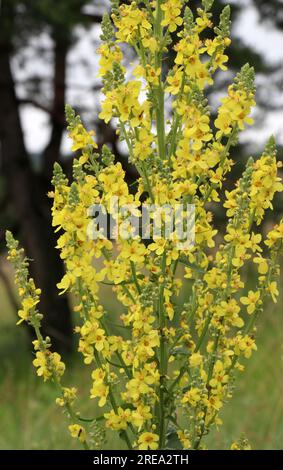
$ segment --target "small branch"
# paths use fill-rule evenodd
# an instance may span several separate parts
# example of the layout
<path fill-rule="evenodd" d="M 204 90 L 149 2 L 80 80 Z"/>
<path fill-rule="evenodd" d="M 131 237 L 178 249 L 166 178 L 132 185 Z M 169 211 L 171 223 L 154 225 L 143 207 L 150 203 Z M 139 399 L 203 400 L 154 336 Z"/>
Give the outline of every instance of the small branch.
<path fill-rule="evenodd" d="M 50 115 L 53 115 L 53 113 L 51 109 L 44 105 L 31 98 L 26 98 L 20 99 L 22 98 L 17 98 L 18 105 L 30 105 L 45 112 Z"/>

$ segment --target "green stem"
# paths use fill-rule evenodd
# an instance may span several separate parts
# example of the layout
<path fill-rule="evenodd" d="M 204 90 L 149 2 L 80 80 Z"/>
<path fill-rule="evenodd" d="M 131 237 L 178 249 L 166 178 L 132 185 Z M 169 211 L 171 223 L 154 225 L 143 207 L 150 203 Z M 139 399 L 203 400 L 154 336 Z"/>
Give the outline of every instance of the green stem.
<path fill-rule="evenodd" d="M 174 390 L 174 389 L 184 375 L 188 370 L 187 366 L 182 366 L 184 367 L 181 367 L 179 374 L 175 379 L 171 385 L 168 390 L 168 394 L 171 395 Z"/>
<path fill-rule="evenodd" d="M 173 270 L 172 271 L 174 276 L 175 276 L 179 261 L 179 258 L 177 258 L 174 262 L 173 266 Z"/>
<path fill-rule="evenodd" d="M 127 287 L 124 284 L 123 289 L 126 295 L 130 298 L 134 305 L 136 302 L 136 301 Z"/>
<path fill-rule="evenodd" d="M 132 261 L 130 261 L 131 268 L 134 282 L 135 285 L 138 293 L 139 295 L 141 294 L 141 290 L 138 280 L 136 272 L 136 268 L 134 262 Z"/>
<path fill-rule="evenodd" d="M 213 314 L 209 314 L 209 316 L 208 316 L 202 332 L 198 342 L 196 346 L 195 352 L 198 352 L 202 345 L 204 339 L 208 330 L 209 326 L 213 316 Z"/>
<path fill-rule="evenodd" d="M 124 124 L 121 120 L 119 120 L 119 124 L 122 131 L 123 131 L 123 135 L 125 139 L 129 152 L 131 158 L 133 159 L 133 146 L 128 136 L 126 128 Z"/>
<path fill-rule="evenodd" d="M 118 406 L 116 402 L 116 400 L 111 388 L 111 383 L 110 385 L 108 381 L 107 384 L 109 388 L 109 396 L 110 402 L 114 411 L 116 415 L 118 411 Z M 126 430 L 123 430 L 121 433 L 122 438 L 123 438 L 127 445 L 130 450 L 132 449 L 132 445 L 130 439 Z M 94 353 L 97 364 L 99 368 L 103 369 L 102 364 L 98 353 L 95 349 Z"/>
<path fill-rule="evenodd" d="M 41 352 L 42 351 L 46 351 L 46 347 L 45 347 L 43 338 L 40 329 L 41 328 L 37 325 L 33 325 L 37 340 L 38 340 Z M 71 419 L 76 422 L 80 421 L 79 417 L 76 414 L 73 410 L 70 404 L 71 403 L 65 403 L 65 401 L 64 401 L 66 410 L 68 413 Z M 52 372 L 52 378 L 54 383 L 62 397 L 64 399 L 64 391 L 62 386 L 56 375 Z M 82 444 L 85 450 L 89 450 L 90 449 L 86 441 L 85 440 Z"/>
<path fill-rule="evenodd" d="M 148 193 L 150 197 L 151 202 L 154 204 L 155 202 L 154 194 L 153 194 L 151 186 L 147 172 L 146 166 L 145 166 L 144 162 L 141 162 L 142 173 L 145 180 Z"/>
<path fill-rule="evenodd" d="M 162 10 L 161 8 L 162 0 L 157 0 L 156 10 L 155 23 L 154 27 L 155 33 L 156 38 L 160 40 L 162 37 L 162 24 L 161 26 L 162 18 Z"/>
<path fill-rule="evenodd" d="M 157 99 L 156 116 L 157 136 L 158 140 L 158 148 L 159 158 L 163 161 L 166 157 L 165 135 L 164 108 L 164 96 L 163 85 L 161 80 L 160 78 L 160 83 L 158 88 L 156 92 Z"/>
<path fill-rule="evenodd" d="M 176 149 L 176 139 L 179 126 L 182 120 L 182 116 L 181 116 L 175 111 L 171 133 L 171 140 L 168 155 L 169 160 L 174 153 Z M 183 93 L 185 84 L 185 71 L 183 71 L 182 81 L 180 90 L 179 97 L 181 97 Z"/>
<path fill-rule="evenodd" d="M 126 371 L 125 372 L 129 379 L 133 378 L 132 377 L 132 374 L 130 368 L 131 367 L 126 366 L 126 365 L 119 351 L 115 351 L 115 353 L 120 363 L 119 365 L 112 363 L 108 360 L 109 363 L 117 367 L 122 368 Z M 105 331 L 108 337 L 110 336 L 109 330 L 108 329 L 104 322 L 101 322 L 101 324 Z M 121 327 L 121 325 L 117 325 L 120 327 Z M 113 325 L 112 322 L 111 325 Z"/>
<path fill-rule="evenodd" d="M 110 387 L 109 388 L 109 396 L 112 407 L 115 413 L 117 414 L 118 410 L 118 407 L 116 402 L 115 397 Z M 122 438 L 124 439 L 127 445 L 129 450 L 132 450 L 132 445 L 130 439 L 126 430 L 123 430 L 121 433 Z"/>
<path fill-rule="evenodd" d="M 162 78 L 162 69 L 161 71 L 159 85 L 155 92 L 156 104 L 156 125 L 157 129 L 158 151 L 160 160 L 166 158 L 165 131 L 164 112 L 164 94 Z M 163 37 L 163 29 L 161 23 L 162 23 L 163 13 L 161 8 L 162 0 L 157 0 L 156 13 L 154 29 L 155 37 L 161 49 L 161 45 Z M 156 69 L 162 68 L 162 49 L 157 51 L 155 55 L 155 65 Z"/>
<path fill-rule="evenodd" d="M 209 390 L 208 394 L 208 398 L 209 400 L 211 394 L 211 390 L 209 388 L 209 383 L 212 377 L 215 363 L 216 361 L 216 355 L 218 347 L 220 336 L 220 331 L 222 330 L 218 330 L 214 343 L 213 350 L 211 356 L 211 358 L 208 371 L 208 375 L 206 384 L 206 388 Z M 206 406 L 203 419 L 203 423 L 201 427 L 201 431 L 196 441 L 193 446 L 193 450 L 198 450 L 199 447 L 204 434 L 205 428 L 205 422 L 207 414 L 208 408 Z"/>

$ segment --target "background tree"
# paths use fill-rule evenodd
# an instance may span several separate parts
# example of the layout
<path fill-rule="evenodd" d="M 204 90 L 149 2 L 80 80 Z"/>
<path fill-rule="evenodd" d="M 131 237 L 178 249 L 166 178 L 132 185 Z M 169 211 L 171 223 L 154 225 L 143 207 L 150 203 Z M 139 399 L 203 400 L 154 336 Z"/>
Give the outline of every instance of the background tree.
<path fill-rule="evenodd" d="M 95 60 L 95 36 L 98 40 L 99 32 L 95 29 L 108 5 L 107 1 L 83 0 L 2 0 L 0 22 L 0 174 L 0 227 L 12 229 L 21 240 L 29 257 L 38 261 L 32 265 L 32 275 L 43 292 L 41 309 L 45 314 L 45 334 L 52 336 L 54 346 L 58 350 L 71 348 L 71 318 L 67 298 L 58 296 L 56 283 L 62 277 L 63 267 L 55 247 L 56 241 L 51 229 L 50 204 L 47 194 L 51 187 L 50 182 L 54 162 L 62 157 L 62 142 L 65 131 L 64 105 L 67 99 L 81 114 L 90 127 L 96 127 L 99 146 L 108 143 L 127 171 L 128 180 L 135 180 L 136 174 L 127 163 L 127 155 L 120 146 L 113 126 L 96 122 L 93 102 L 97 102 L 99 84 L 91 67 L 76 58 L 89 80 L 89 89 L 76 90 L 70 94 L 70 81 L 74 70 L 68 66 L 68 57 L 82 36 L 94 28 L 94 43 L 89 45 L 89 56 Z M 254 65 L 259 79 L 257 98 L 263 114 L 278 108 L 278 98 L 283 78 L 279 68 L 272 65 L 260 54 L 237 38 L 229 50 L 231 69 L 238 70 L 244 63 L 249 62 Z M 43 111 L 49 118 L 50 137 L 46 146 L 39 155 L 31 155 L 25 139 L 23 113 L 27 106 Z M 269 21 L 273 28 L 283 29 L 283 3 L 279 0 L 252 0 L 263 21 Z M 234 152 L 239 165 L 235 165 L 235 176 L 241 171 L 241 162 L 248 152 L 246 145 L 242 143 L 235 148 Z M 236 25 L 247 3 L 237 2 L 232 5 L 232 22 Z M 220 74 L 215 82 L 220 92 L 224 88 L 231 77 Z M 229 1 L 215 0 L 214 16 L 218 18 L 223 7 Z M 33 71 L 26 71 L 27 56 L 32 56 Z M 188 2 L 192 9 L 197 8 L 202 2 Z M 46 41 L 45 47 L 39 38 L 44 34 Z M 40 59 L 45 64 L 43 71 L 39 66 Z M 69 161 L 65 158 L 62 163 L 67 168 Z M 87 97 L 81 101 L 82 93 Z M 1 231 L 0 245 L 3 238 Z"/>
<path fill-rule="evenodd" d="M 32 273 L 43 292 L 41 306 L 46 316 L 45 333 L 52 337 L 59 350 L 71 348 L 71 320 L 67 297 L 58 297 L 56 284 L 63 274 L 63 266 L 55 247 L 56 241 L 51 229 L 50 206 L 47 193 L 50 189 L 50 180 L 54 162 L 59 159 L 61 142 L 65 127 L 64 110 L 66 94 L 66 77 L 67 55 L 74 39 L 73 30 L 78 23 L 85 25 L 102 18 L 89 18 L 82 13 L 82 8 L 87 2 L 83 0 L 71 0 L 67 2 L 47 0 L 41 2 L 9 0 L 3 0 L 1 4 L 0 47 L 0 115 L 1 163 L 2 185 L 2 200 L 12 216 L 10 220 L 19 231 L 28 256 L 32 259 L 37 259 L 38 263 L 32 263 Z M 51 97 L 47 105 L 43 106 L 40 101 L 36 101 L 37 96 L 31 81 L 26 100 L 19 100 L 16 91 L 16 83 L 12 72 L 11 61 L 15 52 L 23 52 L 29 37 L 47 29 L 52 40 L 53 56 L 53 71 Z M 35 170 L 25 144 L 22 124 L 20 116 L 20 107 L 25 102 L 29 102 L 47 112 L 50 118 L 51 133 L 49 142 L 43 152 L 39 171 Z M 35 79 L 33 85 L 37 84 Z"/>

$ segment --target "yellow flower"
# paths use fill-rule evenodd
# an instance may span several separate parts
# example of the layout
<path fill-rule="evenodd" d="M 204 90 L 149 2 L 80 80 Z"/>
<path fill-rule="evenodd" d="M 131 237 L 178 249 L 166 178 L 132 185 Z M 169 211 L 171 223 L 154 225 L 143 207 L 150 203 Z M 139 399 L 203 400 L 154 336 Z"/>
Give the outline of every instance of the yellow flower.
<path fill-rule="evenodd" d="M 128 423 L 131 422 L 131 415 L 132 413 L 130 409 L 126 409 L 124 410 L 123 408 L 119 407 L 116 414 L 112 409 L 109 413 L 105 413 L 104 416 L 106 420 L 106 426 L 116 431 L 123 430 L 124 430 L 128 427 Z"/>
<path fill-rule="evenodd" d="M 230 449 L 233 450 L 252 450 L 252 448 L 247 439 L 243 438 L 239 439 L 239 440 L 232 443 Z"/>
<path fill-rule="evenodd" d="M 152 391 L 151 385 L 159 384 L 159 373 L 153 363 L 149 363 L 145 364 L 144 368 L 139 371 L 135 371 L 133 375 L 133 379 L 129 380 L 126 386 L 127 391 L 125 396 L 129 399 L 134 402 L 138 402 L 139 398 L 143 395 L 149 395 Z"/>
<path fill-rule="evenodd" d="M 240 300 L 242 304 L 247 306 L 247 312 L 250 314 L 252 314 L 255 310 L 256 307 L 259 302 L 260 296 L 260 292 L 254 292 L 250 290 L 247 297 L 241 297 Z"/>
<path fill-rule="evenodd" d="M 229 378 L 229 376 L 225 373 L 225 369 L 223 363 L 219 360 L 217 360 L 214 366 L 213 371 L 213 377 L 210 381 L 209 383 L 212 388 L 220 388 L 228 382 Z"/>
<path fill-rule="evenodd" d="M 268 271 L 269 268 L 267 260 L 261 257 L 255 257 L 253 260 L 254 263 L 258 265 L 258 272 L 261 274 L 265 275 Z"/>
<path fill-rule="evenodd" d="M 71 130 L 69 134 L 71 139 L 73 140 L 72 152 L 73 151 L 74 152 L 81 149 L 85 149 L 88 145 L 89 146 L 93 148 L 97 148 L 97 144 L 94 142 L 93 137 L 95 135 L 94 131 L 88 132 L 86 130 L 83 126 L 82 124 L 78 124 L 75 128 Z"/>
<path fill-rule="evenodd" d="M 220 397 L 214 394 L 211 394 L 205 401 L 208 407 L 212 409 L 213 410 L 218 411 L 222 408 L 223 404 L 223 403 Z"/>
<path fill-rule="evenodd" d="M 22 310 L 21 308 L 18 312 L 20 319 L 17 323 L 17 325 L 18 325 L 24 321 L 26 321 L 29 319 L 30 313 L 39 302 L 39 299 L 38 299 L 31 297 L 27 297 L 23 299 L 22 304 Z"/>
<path fill-rule="evenodd" d="M 219 130 L 216 135 L 217 140 L 224 135 L 228 135 L 232 132 L 232 128 L 236 125 L 242 130 L 244 129 L 244 124 L 246 123 L 250 125 L 253 124 L 253 120 L 248 117 L 251 111 L 251 109 L 255 104 L 253 97 L 253 93 L 249 95 L 246 91 L 242 90 L 236 90 L 233 85 L 228 88 L 228 97 L 222 99 L 222 104 L 218 111 L 218 116 L 215 122 L 215 126 Z"/>
<path fill-rule="evenodd" d="M 184 449 L 188 449 L 191 448 L 191 442 L 190 440 L 184 431 L 180 430 L 178 430 L 177 433 L 178 437 L 182 444 Z"/>
<path fill-rule="evenodd" d="M 235 345 L 235 354 L 237 355 L 241 355 L 239 354 L 243 353 L 244 357 L 249 358 L 251 357 L 252 351 L 256 351 L 257 349 L 254 338 L 249 337 L 251 336 L 245 335 L 243 338 L 241 335 L 237 335 L 234 341 Z"/>
<path fill-rule="evenodd" d="M 123 259 L 126 259 L 133 262 L 138 264 L 143 263 L 147 250 L 145 246 L 143 245 L 141 241 L 134 240 L 131 242 L 126 242 L 121 245 L 121 252 L 119 256 Z"/>
<path fill-rule="evenodd" d="M 139 131 L 138 136 L 138 140 L 136 141 L 133 153 L 136 158 L 143 161 L 144 160 L 149 156 L 152 154 L 152 150 L 151 145 L 154 139 L 151 133 L 145 128 L 141 128 Z"/>
<path fill-rule="evenodd" d="M 142 38 L 142 43 L 144 47 L 149 49 L 151 53 L 155 53 L 158 47 L 158 46 L 156 38 L 148 36 L 146 36 Z"/>
<path fill-rule="evenodd" d="M 228 69 L 226 65 L 224 65 L 228 60 L 229 59 L 227 55 L 223 54 L 216 54 L 215 58 L 214 59 L 213 66 L 216 70 L 217 67 L 224 71 L 225 71 Z"/>
<path fill-rule="evenodd" d="M 174 74 L 167 77 L 167 87 L 165 88 L 165 92 L 170 93 L 173 95 L 175 95 L 179 93 L 181 86 L 183 75 L 184 73 L 182 69 L 178 68 L 177 68 Z"/>
<path fill-rule="evenodd" d="M 97 351 L 101 352 L 104 349 L 105 345 L 105 331 L 101 328 L 99 328 L 99 325 L 97 321 L 92 322 L 87 320 L 83 325 L 80 330 L 81 335 L 84 340 L 89 344 L 94 344 Z"/>
<path fill-rule="evenodd" d="M 182 403 L 187 403 L 192 406 L 195 407 L 201 399 L 201 394 L 199 389 L 195 387 L 192 387 L 191 389 L 186 392 L 185 393 L 182 399 Z"/>
<path fill-rule="evenodd" d="M 99 70 L 98 76 L 102 76 L 106 75 L 106 73 L 112 70 L 114 61 L 115 63 L 121 63 L 123 56 L 122 52 L 119 46 L 115 45 L 114 47 L 110 47 L 109 44 L 102 44 L 97 50 L 96 52 L 101 55 L 99 62 L 100 69 Z"/>
<path fill-rule="evenodd" d="M 36 357 L 33 361 L 33 365 L 37 368 L 37 375 L 43 377 L 45 381 L 54 376 L 60 378 L 64 374 L 65 368 L 65 364 L 61 361 L 61 357 L 57 352 L 52 353 L 48 350 L 43 351 L 36 351 Z"/>
<path fill-rule="evenodd" d="M 204 276 L 204 279 L 210 289 L 218 288 L 222 288 L 226 281 L 227 275 L 219 269 L 215 267 L 214 267 L 208 271 Z"/>
<path fill-rule="evenodd" d="M 133 114 L 143 115 L 143 109 L 139 103 L 138 98 L 140 93 L 141 85 L 141 81 L 134 80 L 127 83 L 128 84 L 123 84 L 114 90 L 109 91 L 105 93 L 106 98 L 102 103 L 102 110 L 99 116 L 102 119 L 107 123 L 109 122 L 112 117 L 116 116 L 120 118 L 122 122 L 128 121 Z M 113 112 L 115 109 L 115 113 Z"/>
<path fill-rule="evenodd" d="M 68 428 L 72 437 L 78 439 L 82 442 L 85 442 L 86 440 L 86 432 L 84 428 L 80 425 L 76 424 L 71 424 L 73 425 L 69 425 Z"/>
<path fill-rule="evenodd" d="M 259 225 L 264 215 L 266 209 L 271 208 L 272 210 L 272 201 L 276 192 L 281 192 L 283 189 L 281 178 L 277 176 L 277 167 L 275 155 L 268 155 L 267 151 L 268 149 L 262 155 L 254 164 L 253 169 L 250 195 L 251 199 L 251 208 L 254 212 L 256 223 Z"/>
<path fill-rule="evenodd" d="M 156 434 L 148 432 L 145 432 L 140 435 L 138 441 L 140 451 L 141 450 L 154 450 L 158 449 L 158 446 L 159 436 Z"/>
<path fill-rule="evenodd" d="M 153 244 L 152 242 L 148 247 L 149 250 L 151 251 L 155 251 L 155 253 L 159 256 L 163 254 L 165 250 L 166 243 L 167 243 L 165 239 L 160 238 L 155 240 Z"/>
<path fill-rule="evenodd" d="M 190 139 L 194 141 L 192 148 L 193 150 L 197 151 L 201 149 L 204 142 L 207 142 L 211 140 L 213 136 L 212 135 L 209 124 L 209 116 L 205 115 L 200 115 L 195 117 L 192 127 L 185 127 L 184 132 L 184 137 Z"/>
<path fill-rule="evenodd" d="M 75 277 L 71 274 L 73 273 L 66 273 L 59 283 L 57 283 L 57 288 L 59 289 L 63 289 L 60 293 L 61 296 L 63 294 L 69 289 L 70 285 L 74 283 Z"/>
<path fill-rule="evenodd" d="M 67 404 L 72 404 L 76 399 L 77 393 L 77 389 L 73 387 L 71 388 L 63 387 L 62 389 L 63 395 L 61 398 L 57 398 L 55 403 L 62 407 L 63 406 Z"/>
<path fill-rule="evenodd" d="M 253 253 L 258 252 L 262 252 L 262 250 L 259 244 L 261 242 L 262 238 L 261 234 L 256 234 L 252 233 L 251 236 L 250 241 L 251 247 L 250 247 L 253 252 Z"/>
<path fill-rule="evenodd" d="M 277 298 L 279 294 L 279 292 L 277 287 L 277 283 L 276 281 L 272 281 L 272 282 L 268 284 L 267 288 L 271 296 L 274 303 L 277 303 Z"/>
<path fill-rule="evenodd" d="M 154 348 L 155 348 L 160 345 L 160 340 L 159 335 L 157 330 L 153 329 L 151 329 L 148 333 L 140 337 L 139 341 L 135 349 L 136 355 L 137 353 L 136 361 L 140 361 L 145 362 L 149 357 L 153 357 L 154 355 Z"/>
<path fill-rule="evenodd" d="M 95 369 L 92 373 L 93 385 L 90 392 L 90 397 L 93 398 L 99 398 L 99 402 L 98 403 L 99 407 L 103 407 L 106 403 L 107 397 L 109 393 L 109 386 L 105 384 L 104 380 L 106 375 L 103 371 L 102 369 L 98 368 L 99 369 Z"/>
<path fill-rule="evenodd" d="M 266 239 L 265 243 L 270 249 L 278 240 L 282 240 L 283 238 L 283 222 L 281 222 L 281 223 L 277 225 L 269 232 L 267 236 L 267 241 Z"/>
<path fill-rule="evenodd" d="M 189 363 L 191 367 L 197 367 L 201 365 L 203 361 L 203 359 L 202 355 L 198 352 L 196 353 L 194 353 L 190 356 Z"/>
<path fill-rule="evenodd" d="M 196 20 L 196 25 L 194 29 L 197 33 L 201 33 L 204 29 L 212 27 L 212 23 L 211 21 L 204 10 L 198 9 L 199 16 Z"/>
<path fill-rule="evenodd" d="M 123 4 L 119 7 L 119 15 L 112 14 L 112 18 L 117 29 L 116 36 L 119 41 L 131 43 L 137 38 L 138 34 L 141 34 L 142 38 L 147 37 L 152 27 L 151 23 L 147 20 L 147 13 L 143 9 L 137 8 L 136 2 L 131 2 L 129 5 Z"/>
<path fill-rule="evenodd" d="M 161 74 L 161 69 L 160 67 L 156 69 L 156 68 L 151 66 L 148 64 L 147 63 L 145 70 L 146 74 L 146 78 L 149 84 L 151 84 L 154 86 L 158 86 L 159 82 L 159 78 Z"/>
<path fill-rule="evenodd" d="M 146 405 L 141 404 L 137 406 L 136 410 L 132 411 L 131 420 L 131 421 L 135 427 L 141 428 L 144 424 L 144 423 L 152 418 L 152 414 L 150 410 L 150 407 Z"/>
<path fill-rule="evenodd" d="M 231 324 L 232 325 L 237 327 L 240 328 L 244 325 L 244 321 L 239 317 L 238 313 L 240 312 L 240 308 L 235 299 L 231 299 L 227 301 L 222 301 L 219 306 L 216 307 L 216 311 L 218 315 L 227 319 Z"/>
<path fill-rule="evenodd" d="M 222 137 L 222 135 L 226 135 L 225 136 L 230 134 L 232 130 L 231 123 L 231 119 L 229 113 L 230 112 L 226 112 L 222 111 L 219 115 L 218 117 L 215 121 L 215 125 L 217 129 L 219 129 L 218 133 L 217 134 L 217 138 Z"/>
<path fill-rule="evenodd" d="M 180 17 L 182 6 L 182 1 L 180 0 L 166 0 L 161 6 L 161 8 L 164 12 L 164 18 L 161 23 L 162 26 L 168 26 L 168 30 L 173 33 L 177 28 L 177 26 L 179 26 L 183 23 L 183 19 Z"/>

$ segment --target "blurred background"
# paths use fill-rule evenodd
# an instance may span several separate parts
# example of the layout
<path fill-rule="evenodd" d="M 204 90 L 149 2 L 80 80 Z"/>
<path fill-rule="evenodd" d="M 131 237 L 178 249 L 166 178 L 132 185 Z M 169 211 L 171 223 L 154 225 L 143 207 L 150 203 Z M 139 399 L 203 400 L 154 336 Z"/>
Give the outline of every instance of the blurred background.
<path fill-rule="evenodd" d="M 110 8 L 107 0 L 0 0 L 0 437 L 0 449 L 50 449 L 75 448 L 76 444 L 69 439 L 65 423 L 54 402 L 56 395 L 51 384 L 43 384 L 36 377 L 31 362 L 30 334 L 26 329 L 15 327 L 18 302 L 13 285 L 11 269 L 5 260 L 4 234 L 7 228 L 13 231 L 25 248 L 28 257 L 34 260 L 31 273 L 43 293 L 40 309 L 45 315 L 44 330 L 53 340 L 54 347 L 62 353 L 69 364 L 67 382 L 80 385 L 86 397 L 89 389 L 89 372 L 80 368 L 80 363 L 72 353 L 72 313 L 67 297 L 58 297 L 56 285 L 63 273 L 63 266 L 54 247 L 56 243 L 51 225 L 50 202 L 46 195 L 51 188 L 50 183 L 54 161 L 60 161 L 67 174 L 71 174 L 70 144 L 65 129 L 64 105 L 67 101 L 80 113 L 87 127 L 96 129 L 99 146 L 108 143 L 126 171 L 128 180 L 134 180 L 136 176 L 133 168 L 129 167 L 124 147 L 118 142 L 113 123 L 106 126 L 97 120 L 101 96 L 96 49 L 99 45 L 100 23 L 103 13 Z M 227 86 L 241 66 L 248 62 L 255 66 L 257 77 L 257 109 L 254 114 L 255 126 L 244 132 L 238 146 L 232 151 L 236 163 L 231 179 L 236 179 L 248 156 L 260 154 L 268 136 L 273 132 L 278 143 L 279 157 L 283 161 L 283 0 L 215 0 L 215 19 L 217 23 L 221 8 L 229 2 L 232 6 L 232 45 L 229 49 L 230 71 L 217 76 L 210 101 L 213 108 L 217 105 Z M 208 444 L 214 448 L 226 448 L 243 433 L 248 437 L 255 449 L 283 449 L 283 294 L 282 292 L 277 306 L 267 305 L 258 333 L 258 351 L 248 363 L 246 372 L 240 377 L 234 397 L 223 415 L 224 426 L 209 437 Z M 268 225 L 278 220 L 282 214 L 282 198 L 275 201 L 275 213 L 268 215 Z M 113 299 L 105 293 L 104 307 L 113 309 Z M 225 214 L 216 214 L 220 221 L 225 222 Z M 190 5 L 194 10 L 199 2 L 191 0 Z M 128 56 L 129 61 L 135 60 L 135 56 Z"/>

